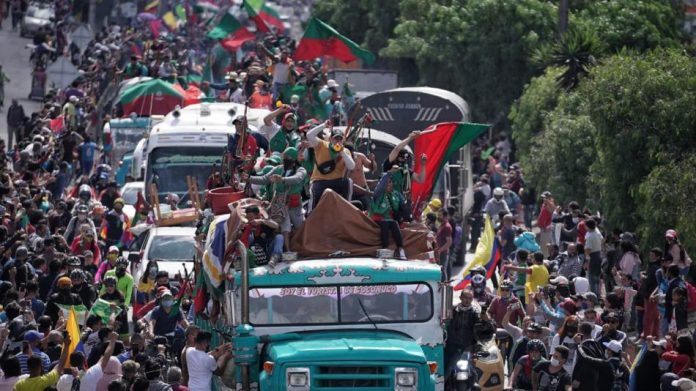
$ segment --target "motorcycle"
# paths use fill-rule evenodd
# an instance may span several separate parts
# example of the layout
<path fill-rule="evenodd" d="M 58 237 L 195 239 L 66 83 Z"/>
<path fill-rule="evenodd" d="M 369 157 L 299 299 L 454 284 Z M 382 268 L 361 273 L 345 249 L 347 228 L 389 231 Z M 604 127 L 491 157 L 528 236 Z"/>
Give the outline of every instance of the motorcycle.
<path fill-rule="evenodd" d="M 445 390 L 460 391 L 503 391 L 504 387 L 504 357 L 496 342 L 496 330 L 494 326 L 487 322 L 474 326 L 474 337 L 477 342 L 474 347 L 472 352 L 464 352 L 456 364 L 453 372 L 447 380 Z"/>

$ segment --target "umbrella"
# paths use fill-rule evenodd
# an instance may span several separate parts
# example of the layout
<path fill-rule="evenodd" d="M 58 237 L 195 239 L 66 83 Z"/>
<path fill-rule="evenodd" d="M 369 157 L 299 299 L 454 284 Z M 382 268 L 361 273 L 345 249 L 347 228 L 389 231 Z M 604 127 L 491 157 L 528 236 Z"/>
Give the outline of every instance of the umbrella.
<path fill-rule="evenodd" d="M 159 79 L 152 79 L 132 86 L 124 90 L 119 97 L 119 101 L 123 108 L 123 112 L 125 116 L 135 113 L 139 116 L 164 115 L 173 110 L 178 105 L 182 105 L 184 101 L 184 94 L 172 84 Z"/>
<path fill-rule="evenodd" d="M 151 13 L 145 12 L 141 12 L 143 13 L 138 14 L 136 18 L 137 20 L 141 22 L 145 22 L 157 19 L 157 16 Z"/>

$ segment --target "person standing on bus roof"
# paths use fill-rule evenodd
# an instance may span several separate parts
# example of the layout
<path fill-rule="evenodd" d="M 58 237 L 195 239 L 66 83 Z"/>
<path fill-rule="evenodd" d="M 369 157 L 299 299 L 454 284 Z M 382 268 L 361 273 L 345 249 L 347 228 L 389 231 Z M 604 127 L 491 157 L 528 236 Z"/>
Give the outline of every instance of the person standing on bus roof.
<path fill-rule="evenodd" d="M 260 133 L 264 135 L 269 141 L 269 155 L 274 152 L 282 153 L 287 148 L 292 147 L 297 148 L 301 138 L 296 129 L 296 119 L 291 110 L 291 107 L 285 105 L 264 116 L 264 125 L 260 127 Z M 274 119 L 283 113 L 282 126 L 277 124 Z"/>
<path fill-rule="evenodd" d="M 319 138 L 325 127 L 331 125 L 331 119 L 324 123 L 311 129 L 307 134 L 307 140 L 310 148 L 314 148 L 315 164 L 311 179 L 311 187 L 312 209 L 314 209 L 320 200 L 322 195 L 326 189 L 331 189 L 349 201 L 350 185 L 346 170 L 353 170 L 355 167 L 355 163 L 349 151 L 343 146 L 344 138 L 343 132 L 337 129 L 331 129 L 329 142 Z"/>
<path fill-rule="evenodd" d="M 411 207 L 410 203 L 411 181 L 422 183 L 425 179 L 425 165 L 427 158 L 424 154 L 421 157 L 421 171 L 417 174 L 414 173 L 408 162 L 409 152 L 404 149 L 409 143 L 421 135 L 421 131 L 412 131 L 409 136 L 394 147 L 383 164 L 382 168 L 383 172 L 391 172 L 395 191 L 399 192 L 406 201 L 397 220 L 402 220 L 411 221 L 413 216 L 410 216 Z"/>

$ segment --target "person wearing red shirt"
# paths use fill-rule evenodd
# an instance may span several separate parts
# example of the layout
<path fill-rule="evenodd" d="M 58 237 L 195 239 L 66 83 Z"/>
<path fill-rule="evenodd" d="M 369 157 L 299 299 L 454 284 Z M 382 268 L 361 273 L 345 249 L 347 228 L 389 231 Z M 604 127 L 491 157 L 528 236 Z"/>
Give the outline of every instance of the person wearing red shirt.
<path fill-rule="evenodd" d="M 438 255 L 439 262 L 442 267 L 443 271 L 444 280 L 448 282 L 451 277 L 452 273 L 452 266 L 449 260 L 449 249 L 451 248 L 453 240 L 452 237 L 452 227 L 449 223 L 449 212 L 444 208 L 440 208 L 438 219 L 440 221 L 440 225 L 438 228 L 436 235 L 436 251 Z"/>
<path fill-rule="evenodd" d="M 688 336 L 679 336 L 673 350 L 669 350 L 663 353 L 661 357 L 662 359 L 671 363 L 672 365 L 671 372 L 675 374 L 679 377 L 684 377 L 683 372 L 688 368 L 690 368 L 694 359 L 694 350 L 692 338 Z"/>

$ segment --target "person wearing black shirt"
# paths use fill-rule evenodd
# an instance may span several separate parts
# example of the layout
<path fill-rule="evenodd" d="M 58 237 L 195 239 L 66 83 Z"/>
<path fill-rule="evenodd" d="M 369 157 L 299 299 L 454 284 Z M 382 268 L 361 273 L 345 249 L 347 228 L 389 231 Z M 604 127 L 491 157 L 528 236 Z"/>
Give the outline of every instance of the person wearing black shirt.
<path fill-rule="evenodd" d="M 469 250 L 470 253 L 474 253 L 479 241 L 479 240 L 483 226 L 483 216 L 482 211 L 486 202 L 486 196 L 482 189 L 483 182 L 477 182 L 474 188 L 473 198 L 474 202 L 469 214 L 468 222 L 470 226 L 471 240 L 471 244 Z"/>
<path fill-rule="evenodd" d="M 534 390 L 539 391 L 572 391 L 571 380 L 571 376 L 567 373 L 563 367 L 567 360 L 569 355 L 569 349 L 561 345 L 556 347 L 550 360 L 541 362 L 534 367 L 533 380 Z"/>

